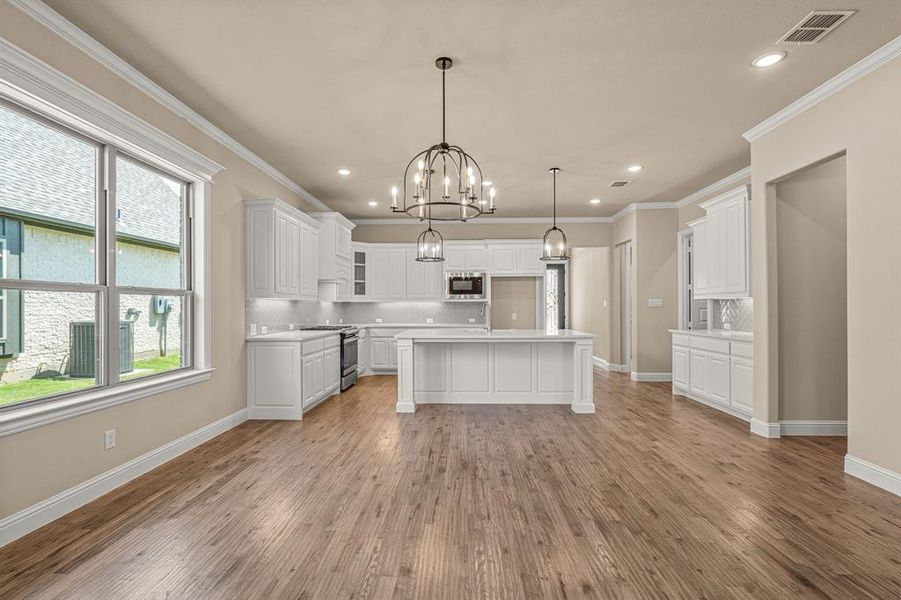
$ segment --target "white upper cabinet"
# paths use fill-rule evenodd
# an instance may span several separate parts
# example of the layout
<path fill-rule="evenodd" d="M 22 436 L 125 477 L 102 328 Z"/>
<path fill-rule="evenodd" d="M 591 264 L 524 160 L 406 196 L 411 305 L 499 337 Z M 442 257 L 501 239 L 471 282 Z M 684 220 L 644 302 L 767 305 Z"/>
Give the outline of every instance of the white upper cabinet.
<path fill-rule="evenodd" d="M 392 300 L 402 300 L 407 298 L 407 248 L 403 246 L 373 245 L 368 251 L 370 291 L 369 299 L 373 301 Z"/>
<path fill-rule="evenodd" d="M 441 300 L 443 296 L 443 284 L 444 270 L 441 262 L 419 262 L 415 260 L 417 253 L 415 248 L 407 249 L 407 265 L 406 278 L 407 282 L 406 297 L 412 300 Z"/>
<path fill-rule="evenodd" d="M 487 270 L 487 265 L 486 250 L 484 244 L 474 244 L 460 245 L 450 244 L 446 242 L 444 246 L 444 250 L 445 260 L 443 264 L 443 270 L 451 272 L 482 272 Z"/>
<path fill-rule="evenodd" d="M 748 228 L 749 224 L 750 192 L 749 186 L 745 185 L 701 204 L 707 214 L 706 218 L 691 223 L 694 234 L 693 248 L 694 290 L 696 298 L 737 298 L 750 296 L 749 239 Z"/>
<path fill-rule="evenodd" d="M 693 294 L 695 299 L 703 299 L 708 297 L 709 290 L 708 269 L 708 258 L 707 217 L 697 220 L 689 224 L 693 233 L 691 248 L 692 271 L 693 277 L 692 285 L 693 287 Z"/>
<path fill-rule="evenodd" d="M 537 240 L 487 240 L 489 274 L 496 276 L 541 275 L 545 273 L 545 266 L 540 259 L 541 253 L 541 242 Z"/>
<path fill-rule="evenodd" d="M 330 212 L 326 213 L 315 213 L 311 215 L 321 222 L 319 237 L 319 279 L 323 281 L 349 281 L 351 277 L 352 248 L 351 237 L 351 231 L 356 225 L 339 213 Z"/>
<path fill-rule="evenodd" d="M 252 298 L 317 299 L 317 291 L 310 286 L 311 277 L 318 278 L 318 259 L 316 249 L 310 241 L 316 239 L 320 223 L 282 201 L 274 199 L 249 200 L 245 202 L 246 252 L 246 297 Z"/>

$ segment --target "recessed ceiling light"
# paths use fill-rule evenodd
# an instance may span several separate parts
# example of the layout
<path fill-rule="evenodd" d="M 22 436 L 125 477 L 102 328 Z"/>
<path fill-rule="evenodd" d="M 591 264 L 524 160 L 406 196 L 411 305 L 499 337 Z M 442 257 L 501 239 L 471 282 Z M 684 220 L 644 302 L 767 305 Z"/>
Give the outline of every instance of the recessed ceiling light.
<path fill-rule="evenodd" d="M 373 200 L 371 200 L 367 202 L 370 207 L 374 207 L 378 206 L 378 202 Z"/>
<path fill-rule="evenodd" d="M 601 203 L 601 200 L 598 198 L 594 198 L 590 200 L 590 204 L 596 205 Z"/>
<path fill-rule="evenodd" d="M 773 51 L 759 56 L 752 61 L 752 65 L 756 67 L 763 68 L 774 65 L 782 61 L 786 57 L 786 53 L 783 51 Z"/>
<path fill-rule="evenodd" d="M 639 164 L 634 164 L 627 167 L 627 170 L 632 173 L 636 173 L 642 170 L 643 166 Z"/>
<path fill-rule="evenodd" d="M 337 173 L 341 176 L 348 176 L 351 174 L 351 170 L 347 168 L 339 168 L 338 170 L 337 168 Z"/>
<path fill-rule="evenodd" d="M 483 181 L 482 184 L 483 187 L 491 187 L 493 184 L 493 182 L 491 181 Z"/>

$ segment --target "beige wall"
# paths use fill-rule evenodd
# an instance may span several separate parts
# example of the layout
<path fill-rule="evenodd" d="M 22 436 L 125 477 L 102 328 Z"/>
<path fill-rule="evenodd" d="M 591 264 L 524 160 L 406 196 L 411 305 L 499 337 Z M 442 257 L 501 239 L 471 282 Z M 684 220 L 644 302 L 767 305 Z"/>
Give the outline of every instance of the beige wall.
<path fill-rule="evenodd" d="M 519 239 L 533 239 L 540 240 L 550 223 L 530 223 L 526 224 L 514 223 L 490 224 L 490 217 L 483 217 L 463 224 L 457 223 L 433 223 L 433 227 L 447 240 Z M 425 228 L 423 224 L 415 222 L 405 225 L 359 225 L 352 231 L 353 241 L 377 243 L 402 242 L 414 243 L 420 232 Z M 560 225 L 566 235 L 571 246 L 606 246 L 610 244 L 611 223 L 566 223 Z"/>
<path fill-rule="evenodd" d="M 897 57 L 752 142 L 752 284 L 755 312 L 755 418 L 770 422 L 778 419 L 779 380 L 778 335 L 778 278 L 775 182 L 805 168 L 845 152 L 847 175 L 847 225 L 848 453 L 901 474 L 901 321 L 898 310 L 901 300 L 901 166 L 901 60 Z"/>
<path fill-rule="evenodd" d="M 612 289 L 611 282 L 611 247 L 577 247 L 571 249 L 571 259 L 569 268 L 570 288 L 570 328 L 595 334 L 593 353 L 595 357 L 610 361 L 610 329 L 611 309 L 610 294 Z"/>
<path fill-rule="evenodd" d="M 635 279 L 634 320 L 635 326 L 633 371 L 644 373 L 669 373 L 671 369 L 671 336 L 668 330 L 677 326 L 677 237 L 678 211 L 674 209 L 661 210 L 649 210 L 637 212 L 636 240 L 634 244 Z M 663 299 L 663 307 L 648 307 L 649 299 Z"/>
<path fill-rule="evenodd" d="M 491 321 L 493 329 L 535 329 L 537 325 L 537 277 L 497 277 L 491 279 Z"/>
<path fill-rule="evenodd" d="M 776 185 L 778 285 L 779 418 L 791 420 L 845 420 L 847 416 L 847 371 L 846 184 L 845 156 L 802 171 Z"/>
<path fill-rule="evenodd" d="M 245 407 L 244 358 L 244 301 L 243 198 L 276 196 L 303 209 L 309 208 L 290 192 L 186 122 L 7 3 L 0 3 L 0 21 L 5 38 L 157 127 L 226 167 L 214 180 L 212 204 L 213 284 L 213 362 L 216 370 L 210 382 L 151 397 L 0 439 L 0 519 L 119 465 Z M 103 431 L 117 428 L 117 448 L 103 451 Z"/>

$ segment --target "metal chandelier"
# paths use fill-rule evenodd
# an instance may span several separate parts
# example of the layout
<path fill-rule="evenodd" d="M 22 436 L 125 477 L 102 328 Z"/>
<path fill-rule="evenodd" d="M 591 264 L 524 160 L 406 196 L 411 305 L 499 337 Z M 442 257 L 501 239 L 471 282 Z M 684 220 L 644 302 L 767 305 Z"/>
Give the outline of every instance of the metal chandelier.
<path fill-rule="evenodd" d="M 402 202 L 399 206 L 397 188 L 392 188 L 391 211 L 402 212 L 421 220 L 450 221 L 466 221 L 484 214 L 493 214 L 495 210 L 495 190 L 492 186 L 488 191 L 488 199 L 483 198 L 483 188 L 487 187 L 483 179 L 481 170 L 474 158 L 459 146 L 446 142 L 446 74 L 454 62 L 449 57 L 439 57 L 434 63 L 441 72 L 442 84 L 442 141 L 416 154 L 409 162 L 404 173 Z"/>

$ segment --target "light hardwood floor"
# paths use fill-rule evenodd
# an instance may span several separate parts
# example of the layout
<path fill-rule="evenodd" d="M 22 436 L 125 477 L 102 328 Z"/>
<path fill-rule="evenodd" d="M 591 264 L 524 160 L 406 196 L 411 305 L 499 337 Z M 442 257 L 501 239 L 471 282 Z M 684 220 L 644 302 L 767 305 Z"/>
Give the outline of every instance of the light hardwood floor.
<path fill-rule="evenodd" d="M 841 437 L 768 440 L 750 435 L 745 423 L 671 394 L 667 384 L 632 383 L 626 376 L 595 372 L 597 415 L 573 415 L 568 407 L 422 406 L 415 415 L 395 415 L 395 378 L 371 377 L 311 413 L 303 422 L 248 422 L 0 551 L 0 598 L 63 598 L 67 599 L 298 598 L 876 598 L 896 600 L 901 596 L 901 504 L 896 497 L 841 473 L 845 442 Z"/>

